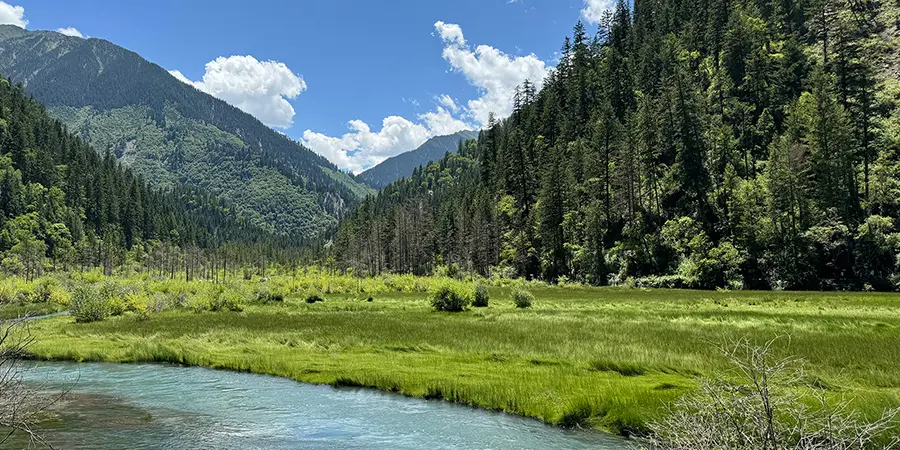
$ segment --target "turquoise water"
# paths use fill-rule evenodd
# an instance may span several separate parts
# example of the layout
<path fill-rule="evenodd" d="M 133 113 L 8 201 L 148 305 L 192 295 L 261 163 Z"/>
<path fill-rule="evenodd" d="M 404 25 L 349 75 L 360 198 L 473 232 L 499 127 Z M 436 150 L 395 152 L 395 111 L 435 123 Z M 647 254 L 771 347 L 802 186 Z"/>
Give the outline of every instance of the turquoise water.
<path fill-rule="evenodd" d="M 441 402 L 415 399 L 369 390 L 308 385 L 281 378 L 198 368 L 140 364 L 132 365 L 53 363 L 41 363 L 38 368 L 27 372 L 27 381 L 44 383 L 46 389 L 59 389 L 75 385 L 69 397 L 59 405 L 59 421 L 40 431 L 56 448 L 63 449 L 373 449 L 573 449 L 617 450 L 629 448 L 623 440 L 595 432 L 559 429 L 529 419 Z"/>

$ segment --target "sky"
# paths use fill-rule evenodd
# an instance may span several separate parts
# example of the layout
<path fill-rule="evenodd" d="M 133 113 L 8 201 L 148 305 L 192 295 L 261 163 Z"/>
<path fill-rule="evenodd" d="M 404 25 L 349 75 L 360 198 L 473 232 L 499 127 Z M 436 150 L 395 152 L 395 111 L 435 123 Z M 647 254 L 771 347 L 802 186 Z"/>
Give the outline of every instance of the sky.
<path fill-rule="evenodd" d="M 586 21 L 592 30 L 612 0 L 281 0 L 190 0 L 158 0 L 151 2 L 112 0 L 0 0 L 0 22 L 35 30 L 52 30 L 77 37 L 105 39 L 135 52 L 168 70 L 175 77 L 252 114 L 261 121 L 312 149 L 343 169 L 357 173 L 399 153 L 415 149 L 430 137 L 449 134 L 465 129 L 481 129 L 492 111 L 500 119 L 511 113 L 513 89 L 527 79 L 539 84 L 556 63 L 563 40 L 578 20 Z"/>

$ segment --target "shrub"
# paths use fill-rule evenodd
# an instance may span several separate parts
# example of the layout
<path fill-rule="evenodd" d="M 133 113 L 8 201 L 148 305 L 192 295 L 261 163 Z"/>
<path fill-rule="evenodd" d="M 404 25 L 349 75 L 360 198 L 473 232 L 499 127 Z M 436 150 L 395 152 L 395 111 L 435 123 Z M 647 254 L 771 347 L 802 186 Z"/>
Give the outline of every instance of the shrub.
<path fill-rule="evenodd" d="M 475 286 L 474 293 L 474 297 L 472 306 L 481 308 L 488 307 L 489 303 L 489 293 L 487 288 L 488 287 L 480 283 Z"/>
<path fill-rule="evenodd" d="M 122 289 L 115 283 L 107 281 L 99 285 L 97 293 L 102 300 L 106 303 L 108 314 L 114 316 L 120 316 L 126 311 L 127 306 Z"/>
<path fill-rule="evenodd" d="M 70 302 L 70 313 L 78 323 L 87 323 L 101 321 L 108 317 L 110 314 L 108 301 L 100 295 L 98 289 L 90 285 L 82 285 L 75 288 L 72 294 Z"/>
<path fill-rule="evenodd" d="M 517 308 L 523 309 L 530 308 L 533 304 L 534 300 L 534 296 L 528 291 L 523 288 L 515 288 L 513 291 L 512 298 L 514 303 Z"/>
<path fill-rule="evenodd" d="M 225 311 L 238 312 L 242 312 L 243 310 L 242 298 L 240 292 L 231 290 L 223 290 L 210 299 L 209 307 L 210 311 L 217 312 Z"/>
<path fill-rule="evenodd" d="M 236 286 L 210 285 L 210 286 L 197 292 L 195 296 L 191 298 L 189 304 L 192 310 L 198 313 L 206 311 L 215 312 L 229 311 L 238 312 L 243 311 L 243 301 L 245 294 L 243 290 Z"/>
<path fill-rule="evenodd" d="M 287 294 L 285 289 L 279 286 L 264 284 L 257 287 L 256 296 L 257 301 L 264 302 L 283 302 Z"/>
<path fill-rule="evenodd" d="M 452 312 L 460 312 L 465 310 L 472 302 L 469 292 L 452 285 L 448 284 L 437 289 L 432 296 L 431 300 L 431 304 L 437 311 Z"/>
<path fill-rule="evenodd" d="M 0 281 L 0 305 L 5 304 L 11 303 L 15 300 L 16 292 L 16 287 L 15 282 L 11 279 L 8 279 Z"/>
<path fill-rule="evenodd" d="M 132 292 L 124 295 L 124 301 L 127 311 L 133 312 L 140 315 L 147 313 L 151 305 L 151 299 L 147 294 L 136 292 Z"/>
<path fill-rule="evenodd" d="M 852 410 L 850 400 L 831 401 L 827 397 L 827 392 L 813 384 L 798 390 L 798 383 L 804 379 L 802 368 L 792 358 L 778 359 L 771 352 L 773 341 L 761 347 L 753 345 L 747 338 L 726 345 L 722 351 L 733 367 L 735 376 L 728 380 L 705 380 L 695 392 L 685 396 L 671 407 L 669 415 L 660 421 L 650 424 L 652 448 L 663 450 L 709 450 L 726 448 L 767 449 L 833 449 L 898 448 L 900 440 L 893 431 L 900 409 L 886 409 L 880 418 L 870 422 Z"/>
<path fill-rule="evenodd" d="M 316 294 L 312 294 L 308 296 L 307 296 L 305 301 L 309 304 L 314 304 L 318 302 L 324 302 L 325 300 L 320 296 Z"/>
<path fill-rule="evenodd" d="M 55 292 L 58 288 L 58 280 L 51 278 L 41 278 L 35 282 L 32 297 L 32 302 L 39 303 L 49 303 L 53 297 Z"/>
<path fill-rule="evenodd" d="M 34 302 L 35 296 L 34 290 L 34 286 L 30 283 L 24 283 L 15 285 L 16 291 L 14 297 L 14 302 L 21 303 L 30 303 Z"/>

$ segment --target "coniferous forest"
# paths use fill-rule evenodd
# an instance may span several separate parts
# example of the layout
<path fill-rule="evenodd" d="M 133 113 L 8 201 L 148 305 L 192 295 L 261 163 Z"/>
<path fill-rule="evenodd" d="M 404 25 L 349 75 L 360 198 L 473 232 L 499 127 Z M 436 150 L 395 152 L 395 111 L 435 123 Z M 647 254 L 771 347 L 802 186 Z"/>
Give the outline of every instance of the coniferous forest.
<path fill-rule="evenodd" d="M 546 80 L 527 81 L 517 92 L 515 113 L 506 120 L 492 121 L 476 140 L 366 200 L 342 226 L 338 240 L 339 261 L 346 267 L 365 273 L 395 272 L 430 273 L 442 267 L 479 273 L 556 281 L 572 280 L 599 285 L 750 289 L 895 290 L 900 284 L 898 227 L 900 120 L 897 56 L 898 4 L 890 0 L 636 0 L 632 8 L 622 1 L 594 34 L 579 23 L 563 43 L 559 65 Z"/>
<path fill-rule="evenodd" d="M 0 84 L 0 184 L 0 248 L 3 271 L 8 274 L 18 274 L 30 279 L 52 270 L 82 270 L 100 267 L 107 274 L 120 267 L 170 276 L 186 272 L 188 277 L 202 274 L 211 277 L 231 264 L 254 264 L 281 256 L 300 246 L 299 240 L 274 235 L 258 228 L 236 214 L 231 205 L 199 189 L 179 185 L 170 190 L 155 189 L 130 170 L 122 167 L 111 153 L 100 154 L 47 115 L 45 108 L 26 96 L 21 88 L 2 80 Z"/>

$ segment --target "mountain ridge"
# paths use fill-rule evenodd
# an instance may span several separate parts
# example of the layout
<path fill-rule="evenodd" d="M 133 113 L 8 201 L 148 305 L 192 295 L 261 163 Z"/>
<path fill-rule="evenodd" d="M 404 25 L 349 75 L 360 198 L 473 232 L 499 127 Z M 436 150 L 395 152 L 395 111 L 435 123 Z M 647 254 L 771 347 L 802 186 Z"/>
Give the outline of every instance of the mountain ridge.
<path fill-rule="evenodd" d="M 408 177 L 413 174 L 415 169 L 441 159 L 448 153 L 456 152 L 459 142 L 477 138 L 477 133 L 470 130 L 464 130 L 450 135 L 432 137 L 418 148 L 392 157 L 358 175 L 358 180 L 376 189 L 380 189 L 399 179 Z"/>
<path fill-rule="evenodd" d="M 347 209 L 371 191 L 318 154 L 270 128 L 243 111 L 178 80 L 162 67 L 143 58 L 139 54 L 102 39 L 82 39 L 48 31 L 30 31 L 0 25 L 0 72 L 13 82 L 24 84 L 27 93 L 45 105 L 52 115 L 89 142 L 99 151 L 114 151 L 128 165 L 135 168 L 150 181 L 164 187 L 179 182 L 204 188 L 231 201 L 257 225 L 282 234 L 314 235 L 334 225 Z"/>

